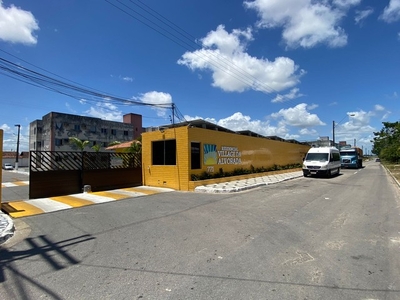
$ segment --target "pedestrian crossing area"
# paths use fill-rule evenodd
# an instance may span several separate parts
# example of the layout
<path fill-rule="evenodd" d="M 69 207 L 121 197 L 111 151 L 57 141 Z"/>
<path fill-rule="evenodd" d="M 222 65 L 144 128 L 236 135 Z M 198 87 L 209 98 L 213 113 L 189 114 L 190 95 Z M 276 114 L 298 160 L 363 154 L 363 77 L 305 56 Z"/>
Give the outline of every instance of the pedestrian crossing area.
<path fill-rule="evenodd" d="M 18 218 L 52 212 L 102 203 L 121 200 L 129 198 L 137 197 L 173 191 L 172 189 L 143 186 L 133 187 L 113 190 L 111 191 L 104 191 L 85 193 L 81 193 L 69 195 L 27 200 L 2 203 L 1 209 L 13 218 Z M 4 183 L 2 185 L 3 188 Z"/>

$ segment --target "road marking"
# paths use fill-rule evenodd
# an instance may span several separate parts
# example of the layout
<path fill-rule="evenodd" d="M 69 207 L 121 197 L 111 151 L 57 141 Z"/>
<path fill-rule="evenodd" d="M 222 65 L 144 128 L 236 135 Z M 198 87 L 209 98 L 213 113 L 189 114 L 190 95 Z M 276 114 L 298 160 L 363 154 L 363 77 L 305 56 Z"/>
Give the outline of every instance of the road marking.
<path fill-rule="evenodd" d="M 102 196 L 114 199 L 115 200 L 119 200 L 128 198 L 129 196 L 125 194 L 115 192 L 111 192 L 105 191 L 103 192 L 95 192 L 95 195 L 100 196 Z"/>
<path fill-rule="evenodd" d="M 160 193 L 161 191 L 165 192 L 170 190 L 169 189 L 159 188 L 160 189 L 155 188 L 141 187 L 137 187 L 133 188 L 124 188 L 123 190 L 131 192 L 135 192 L 144 194 L 148 195 Z"/>
<path fill-rule="evenodd" d="M 72 207 L 80 207 L 90 205 L 94 203 L 91 201 L 86 200 L 71 196 L 58 196 L 56 197 L 50 197 L 52 200 L 64 203 Z"/>
<path fill-rule="evenodd" d="M 45 212 L 51 212 L 65 209 L 72 208 L 71 206 L 58 201 L 55 201 L 51 199 L 47 198 L 43 198 L 39 199 L 27 200 L 28 203 L 37 207 L 41 209 Z"/>
<path fill-rule="evenodd" d="M 2 209 L 6 211 L 12 218 L 16 218 L 35 215 L 44 213 L 44 211 L 36 206 L 32 205 L 26 201 L 17 201 L 19 202 L 3 203 L 2 204 Z"/>
<path fill-rule="evenodd" d="M 26 200 L 22 201 L 15 201 L 2 203 L 2 209 L 13 218 L 23 217 L 45 213 L 86 206 L 94 204 L 103 203 L 137 197 L 172 191 L 172 189 L 147 187 L 141 186 L 142 187 L 127 188 L 108 191 L 103 191 L 86 193 L 82 193 L 44 198 Z"/>
<path fill-rule="evenodd" d="M 13 182 L 6 182 L 1 184 L 2 189 L 4 187 L 9 187 L 24 186 L 29 185 L 29 181 L 17 181 Z"/>

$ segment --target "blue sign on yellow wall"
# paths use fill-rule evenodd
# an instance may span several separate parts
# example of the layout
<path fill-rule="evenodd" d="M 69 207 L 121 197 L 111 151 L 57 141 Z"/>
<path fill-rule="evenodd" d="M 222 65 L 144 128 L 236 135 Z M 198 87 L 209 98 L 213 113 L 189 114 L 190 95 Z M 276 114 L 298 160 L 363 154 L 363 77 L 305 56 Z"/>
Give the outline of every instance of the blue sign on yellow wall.
<path fill-rule="evenodd" d="M 204 154 L 204 165 L 209 165 L 207 166 L 216 165 L 217 163 L 217 148 L 215 144 L 204 144 L 203 148 Z"/>

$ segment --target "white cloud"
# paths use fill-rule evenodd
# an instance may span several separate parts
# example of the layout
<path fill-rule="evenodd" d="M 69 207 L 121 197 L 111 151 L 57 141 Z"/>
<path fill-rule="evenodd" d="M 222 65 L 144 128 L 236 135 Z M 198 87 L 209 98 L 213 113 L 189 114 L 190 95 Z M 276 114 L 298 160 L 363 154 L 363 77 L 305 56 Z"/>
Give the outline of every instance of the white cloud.
<path fill-rule="evenodd" d="M 128 82 L 133 82 L 133 78 L 132 77 L 124 76 L 126 77 L 121 77 L 122 80 Z"/>
<path fill-rule="evenodd" d="M 396 21 L 400 20 L 400 0 L 390 0 L 389 5 L 385 7 L 385 8 L 383 12 L 379 18 L 388 23 L 396 22 Z"/>
<path fill-rule="evenodd" d="M 317 46 L 319 44 L 325 44 L 331 47 L 341 47 L 347 45 L 347 35 L 339 25 L 347 10 L 351 7 L 359 4 L 361 0 L 336 0 L 331 4 L 327 1 L 299 0 L 255 0 L 251 1 L 245 1 L 244 4 L 247 8 L 254 9 L 258 14 L 260 18 L 258 23 L 258 27 L 263 28 L 283 27 L 282 37 L 288 47 L 295 48 L 299 47 L 310 48 Z"/>
<path fill-rule="evenodd" d="M 95 117 L 105 120 L 116 121 L 121 122 L 123 118 L 122 113 L 114 104 L 110 103 L 106 100 L 103 102 L 98 102 L 95 106 L 91 106 L 86 112 L 88 116 Z"/>
<path fill-rule="evenodd" d="M 211 70 L 213 81 L 212 85 L 228 92 L 242 92 L 250 89 L 267 93 L 280 91 L 294 86 L 299 83 L 299 79 L 304 73 L 290 58 L 284 57 L 277 57 L 273 62 L 266 59 L 260 59 L 251 56 L 245 52 L 247 43 L 253 39 L 252 34 L 250 29 L 243 31 L 237 29 L 228 34 L 223 25 L 219 25 L 215 31 L 209 32 L 207 36 L 201 40 L 203 49 L 192 52 L 186 52 L 177 63 L 186 66 L 192 70 Z"/>
<path fill-rule="evenodd" d="M 264 136 L 277 136 L 286 139 L 297 139 L 301 136 L 311 136 L 315 137 L 318 136 L 317 131 L 311 127 L 325 125 L 325 123 L 321 122 L 317 116 L 318 115 L 308 113 L 309 107 L 304 103 L 288 109 L 283 109 L 276 113 L 271 114 L 269 119 L 263 120 L 252 120 L 250 116 L 243 115 L 241 112 L 237 112 L 230 116 L 216 121 L 214 118 L 208 118 L 185 116 L 185 120 L 203 119 L 205 120 L 234 131 L 248 130 Z M 299 134 L 294 134 L 290 133 L 291 127 L 292 126 L 299 128 Z M 272 125 L 272 120 L 277 122 Z"/>
<path fill-rule="evenodd" d="M 318 117 L 316 114 L 312 114 L 308 112 L 308 108 L 306 103 L 302 103 L 290 108 L 286 109 L 282 109 L 278 112 L 270 115 L 274 118 L 283 118 L 283 122 L 288 125 L 292 126 L 305 128 L 306 127 L 318 126 L 325 125 Z"/>
<path fill-rule="evenodd" d="M 333 3 L 336 6 L 344 8 L 350 8 L 348 7 L 359 5 L 361 2 L 361 0 L 334 0 Z"/>
<path fill-rule="evenodd" d="M 11 131 L 10 130 L 11 128 L 6 124 L 4 124 L 0 126 L 0 130 L 1 129 L 5 132 Z"/>
<path fill-rule="evenodd" d="M 288 93 L 283 95 L 279 94 L 271 101 L 273 103 L 290 101 L 300 97 L 304 96 L 303 94 L 299 93 L 299 89 L 298 88 L 294 88 Z"/>
<path fill-rule="evenodd" d="M 75 109 L 73 109 L 71 105 L 67 102 L 65 104 L 66 107 L 71 113 L 76 114 L 77 113 Z"/>
<path fill-rule="evenodd" d="M 315 129 L 303 128 L 298 131 L 303 135 L 316 136 L 318 135 L 318 133 Z"/>
<path fill-rule="evenodd" d="M 151 108 L 156 110 L 158 116 L 165 117 L 167 113 L 167 109 L 171 109 L 172 105 L 172 96 L 168 93 L 153 91 L 140 95 L 139 100 L 151 106 Z"/>
<path fill-rule="evenodd" d="M 356 12 L 355 21 L 356 24 L 361 24 L 364 19 L 365 19 L 373 13 L 375 11 L 371 8 L 369 8 L 361 11 L 357 10 Z"/>
<path fill-rule="evenodd" d="M 13 43 L 32 44 L 37 44 L 37 38 L 34 34 L 34 31 L 39 30 L 38 24 L 35 18 L 31 12 L 24 10 L 13 5 L 7 8 L 3 6 L 3 1 L 0 0 L 0 40 Z"/>
<path fill-rule="evenodd" d="M 386 109 L 381 105 L 378 104 L 374 106 L 374 109 L 377 111 L 383 111 Z"/>

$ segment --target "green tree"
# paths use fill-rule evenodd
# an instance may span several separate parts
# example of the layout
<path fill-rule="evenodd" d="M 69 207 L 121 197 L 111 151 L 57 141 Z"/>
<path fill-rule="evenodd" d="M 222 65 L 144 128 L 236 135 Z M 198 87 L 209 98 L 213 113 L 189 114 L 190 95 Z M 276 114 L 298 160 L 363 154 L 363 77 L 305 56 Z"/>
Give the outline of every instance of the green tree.
<path fill-rule="evenodd" d="M 74 137 L 70 137 L 69 139 L 70 143 L 81 151 L 83 152 L 86 147 L 89 143 L 89 141 L 85 140 L 85 141 L 78 139 L 80 138 Z"/>
<path fill-rule="evenodd" d="M 400 122 L 383 122 L 384 127 L 378 132 L 374 132 L 374 137 L 372 141 L 373 143 L 372 153 L 378 155 L 381 159 L 386 160 L 389 162 L 398 162 L 400 159 Z"/>
<path fill-rule="evenodd" d="M 99 152 L 101 148 L 101 145 L 100 144 L 96 144 L 91 147 L 95 152 Z"/>

